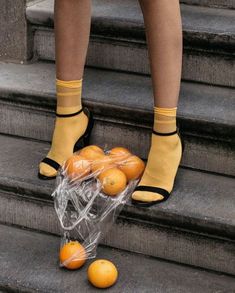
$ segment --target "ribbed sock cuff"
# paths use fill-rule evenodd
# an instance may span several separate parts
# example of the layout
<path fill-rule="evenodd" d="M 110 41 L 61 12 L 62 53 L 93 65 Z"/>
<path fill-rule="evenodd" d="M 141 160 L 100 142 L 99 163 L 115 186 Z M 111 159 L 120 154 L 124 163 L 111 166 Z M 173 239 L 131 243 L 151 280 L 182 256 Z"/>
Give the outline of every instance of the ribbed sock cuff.
<path fill-rule="evenodd" d="M 83 78 L 82 78 L 78 80 L 71 80 L 67 81 L 58 79 L 56 77 L 56 85 L 65 87 L 70 88 L 76 88 L 82 86 L 82 84 Z"/>
<path fill-rule="evenodd" d="M 161 133 L 168 133 L 172 132 L 176 130 L 176 119 L 177 107 L 171 108 L 166 108 L 154 107 L 154 130 Z"/>
<path fill-rule="evenodd" d="M 82 100 L 81 102 L 82 94 L 82 83 L 83 79 L 77 80 L 71 80 L 67 81 L 58 79 L 56 77 L 56 84 L 57 104 L 57 108 L 56 112 L 59 114 L 68 114 L 79 111 L 82 107 Z"/>
<path fill-rule="evenodd" d="M 173 117 L 176 117 L 177 109 L 177 107 L 171 108 L 166 108 L 154 107 L 154 114 L 158 115 L 157 114 Z"/>

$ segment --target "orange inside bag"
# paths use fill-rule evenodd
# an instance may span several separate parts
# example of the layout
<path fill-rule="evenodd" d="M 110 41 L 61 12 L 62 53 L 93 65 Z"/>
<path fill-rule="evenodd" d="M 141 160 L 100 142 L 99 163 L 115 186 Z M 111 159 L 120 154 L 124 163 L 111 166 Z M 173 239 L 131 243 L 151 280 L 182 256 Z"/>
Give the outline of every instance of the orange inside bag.
<path fill-rule="evenodd" d="M 100 147 L 95 145 L 90 145 L 82 149 L 66 161 L 65 166 L 67 176 L 72 179 L 85 179 L 89 175 L 96 177 L 100 182 L 102 186 L 102 191 L 107 195 L 114 196 L 125 190 L 126 187 L 129 181 L 134 180 L 138 180 L 143 173 L 145 167 L 145 163 L 137 156 L 131 153 L 127 148 L 121 147 L 113 147 L 110 151 L 106 152 Z"/>

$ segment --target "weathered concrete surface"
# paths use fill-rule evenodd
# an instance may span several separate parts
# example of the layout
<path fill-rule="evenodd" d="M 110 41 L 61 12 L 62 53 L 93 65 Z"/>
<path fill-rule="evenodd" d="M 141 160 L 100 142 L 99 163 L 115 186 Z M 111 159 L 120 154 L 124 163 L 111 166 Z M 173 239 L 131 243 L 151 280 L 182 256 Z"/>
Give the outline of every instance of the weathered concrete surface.
<path fill-rule="evenodd" d="M 144 23 L 142 14 L 137 0 L 118 0 L 114 2 L 110 2 L 109 0 L 93 0 L 92 23 L 93 25 L 92 32 L 97 33 L 99 32 L 108 33 L 108 22 L 110 26 L 109 30 L 119 28 L 119 33 L 124 37 L 125 32 L 131 33 L 130 37 L 137 39 L 137 37 L 144 39 Z M 215 44 L 223 41 L 232 45 L 234 41 L 232 36 L 235 32 L 233 15 L 234 17 L 234 11 L 230 10 L 216 9 L 183 5 L 181 8 L 183 20 L 183 27 L 184 31 L 200 34 L 206 34 L 211 35 L 212 39 L 206 40 L 209 42 L 215 42 Z M 26 12 L 28 20 L 33 24 L 37 24 L 50 27 L 54 26 L 54 13 L 53 9 L 54 1 L 44 0 L 29 7 L 28 7 Z M 231 37 L 224 40 L 224 36 Z"/>
<path fill-rule="evenodd" d="M 93 110 L 98 115 L 106 115 L 110 118 L 121 119 L 125 119 L 129 122 L 135 122 L 145 127 L 152 126 L 153 118 L 152 112 L 153 104 L 153 98 L 151 80 L 148 76 L 144 76 L 125 73 L 120 73 L 106 70 L 86 68 L 84 74 L 83 97 L 85 103 L 90 104 L 94 103 Z M 206 135 L 213 138 L 214 127 L 218 124 L 221 128 L 216 130 L 216 135 L 219 135 L 221 139 L 232 141 L 235 131 L 234 127 L 235 123 L 235 118 L 234 114 L 235 106 L 235 90 L 230 88 L 216 87 L 193 83 L 182 82 L 178 113 L 179 121 L 187 120 L 187 125 L 183 126 L 189 132 L 191 127 L 195 126 L 194 132 L 198 135 Z M 2 101 L 18 104 L 20 106 L 28 105 L 29 109 L 33 106 L 38 112 L 43 111 L 50 113 L 55 109 L 56 102 L 55 79 L 55 65 L 43 62 L 26 65 L 20 65 L 0 62 L 0 97 Z M 196 125 L 197 122 L 203 123 L 207 123 L 206 128 L 204 126 Z M 102 112 L 101 104 L 104 108 Z"/>
<path fill-rule="evenodd" d="M 152 109 L 153 103 L 151 81 L 149 77 L 91 69 L 86 69 L 84 81 L 83 101 L 95 114 L 96 122 L 92 137 L 93 143 L 110 146 L 121 144 L 130 148 L 141 157 L 146 158 L 149 150 L 152 120 Z M 178 115 L 178 120 L 185 142 L 186 146 L 182 164 L 184 166 L 231 175 L 235 175 L 235 153 L 234 149 L 235 129 L 235 105 L 235 90 L 188 83 L 182 83 Z M 0 63 L 0 122 L 0 132 L 47 141 L 51 140 L 54 122 L 55 96 L 55 73 L 54 64 L 39 63 L 28 65 L 19 65 Z"/>
<path fill-rule="evenodd" d="M 172 219 L 171 227 L 162 225 L 157 222 L 153 223 L 147 223 L 143 221 L 126 217 L 120 216 L 107 235 L 101 242 L 101 243 L 109 246 L 160 258 L 181 263 L 235 275 L 234 267 L 235 265 L 234 260 L 235 254 L 234 241 L 215 237 L 211 237 L 201 233 L 193 233 L 189 231 L 175 228 Z M 62 235 L 59 225 L 52 203 L 27 197 L 13 195 L 9 193 L 4 193 L 0 192 L 0 200 L 1 208 L 0 223 L 13 224 L 21 227 L 25 227 L 58 235 Z"/>
<path fill-rule="evenodd" d="M 191 5 L 205 6 L 212 7 L 226 8 L 228 9 L 235 8 L 235 1 L 233 0 L 182 0 L 179 2 Z"/>
<path fill-rule="evenodd" d="M 219 173 L 220 174 L 235 175 L 235 151 L 229 143 L 191 136 L 183 135 L 185 144 L 185 149 L 183 158 L 181 162 L 181 166 Z M 117 145 L 121 145 L 130 149 L 139 156 L 146 159 L 149 151 L 151 134 L 151 130 L 137 125 L 122 125 L 126 121 L 118 120 L 112 120 L 102 117 L 96 117 L 94 129 L 93 128 L 91 143 L 110 148 Z M 3 133 L 48 141 L 51 139 L 54 125 L 54 118 L 52 113 L 39 112 L 32 109 L 21 109 L 23 107 L 11 106 L 0 103 L 1 123 L 1 132 Z"/>
<path fill-rule="evenodd" d="M 165 222 L 168 218 L 176 225 L 182 225 L 186 228 L 191 224 L 196 230 L 199 226 L 201 232 L 204 226 L 204 231 L 221 232 L 220 235 L 226 236 L 232 238 L 235 236 L 235 224 L 234 211 L 235 199 L 233 193 L 235 186 L 235 179 L 181 168 L 180 169 L 176 181 L 175 189 L 172 196 L 167 202 L 149 209 L 150 214 L 145 213 L 146 209 L 128 208 L 128 214 L 138 213 L 136 217 L 146 220 L 153 218 Z M 50 195 L 54 187 L 55 181 L 42 181 L 37 178 L 38 164 L 45 155 L 49 148 L 49 144 L 2 135 L 0 137 L 0 149 L 1 153 L 0 162 L 0 185 L 3 190 L 8 190 L 14 192 L 18 192 L 23 195 L 50 200 Z M 167 213 L 166 217 L 163 213 Z"/>
<path fill-rule="evenodd" d="M 192 6 L 182 5 L 182 11 L 184 34 L 184 47 L 183 70 L 182 75 L 183 79 L 188 80 L 226 86 L 235 86 L 235 82 L 233 77 L 235 69 L 234 47 L 235 25 L 235 11 Z M 98 67 L 146 74 L 150 73 L 148 57 L 146 45 L 143 18 L 137 1 L 125 1 L 121 0 L 113 2 L 106 0 L 94 1 L 91 35 L 87 59 L 87 65 Z M 27 13 L 28 20 L 35 25 L 35 52 L 38 58 L 45 60 L 55 60 L 54 38 L 53 25 L 53 3 L 47 0 L 28 8 Z"/>
<path fill-rule="evenodd" d="M 234 274 L 235 246 L 234 242 L 235 234 L 234 207 L 234 179 L 182 169 L 178 172 L 174 191 L 171 198 L 165 203 L 147 210 L 143 208 L 137 208 L 128 203 L 125 207 L 118 220 L 103 242 L 111 246 L 179 262 Z M 50 195 L 54 188 L 55 181 L 45 182 L 37 178 L 38 164 L 48 149 L 48 145 L 32 141 L 5 136 L 1 136 L 0 153 L 2 154 L 0 164 L 0 222 L 22 226 L 52 233 L 59 234 L 60 230 L 52 200 Z"/>
<path fill-rule="evenodd" d="M 86 273 L 90 260 L 80 270 L 74 271 L 69 271 L 59 268 L 58 260 L 59 238 L 26 230 L 22 230 L 12 227 L 0 225 L 0 231 L 2 238 L 0 245 L 1 256 L 0 273 L 0 288 L 5 289 L 19 290 L 21 292 L 76 292 L 80 293 L 93 292 L 99 292 L 104 291 L 93 288 L 88 282 Z M 111 260 L 117 266 L 119 273 L 119 277 L 117 282 L 108 292 L 117 293 L 121 292 L 126 293 L 168 293 L 172 292 L 179 293 L 197 293 L 232 292 L 235 285 L 234 278 L 223 275 L 196 269 L 162 261 L 152 258 L 148 258 L 143 256 L 122 251 L 103 247 L 99 247 L 97 258 L 103 258 Z"/>
<path fill-rule="evenodd" d="M 31 28 L 27 25 L 27 21 L 25 15 L 26 4 L 26 0 L 1 0 L 0 26 L 1 27 L 0 40 L 0 60 L 10 61 L 19 63 L 27 60 L 32 57 L 32 49 L 33 39 L 31 33 Z"/>
<path fill-rule="evenodd" d="M 87 60 L 86 64 L 93 67 L 124 71 L 145 74 L 150 74 L 150 70 L 147 49 L 145 44 L 140 43 L 122 41 L 98 37 L 91 37 L 88 50 Z M 235 59 L 231 54 L 223 55 L 208 54 L 185 49 L 183 60 L 183 64 L 182 79 L 185 80 L 201 82 L 217 85 L 230 86 L 235 87 L 234 79 L 233 77 L 235 69 Z M 35 36 L 35 46 L 36 54 L 39 59 L 54 61 L 55 57 L 54 34 L 52 30 L 42 28 L 36 31 Z"/>

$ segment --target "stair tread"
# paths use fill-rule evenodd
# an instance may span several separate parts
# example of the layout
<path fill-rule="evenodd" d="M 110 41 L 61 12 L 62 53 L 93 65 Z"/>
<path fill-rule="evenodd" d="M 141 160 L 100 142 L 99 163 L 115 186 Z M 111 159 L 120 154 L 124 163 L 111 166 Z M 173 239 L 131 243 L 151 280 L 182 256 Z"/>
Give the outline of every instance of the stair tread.
<path fill-rule="evenodd" d="M 88 283 L 86 275 L 87 268 L 91 260 L 79 270 L 75 271 L 69 271 L 59 268 L 58 255 L 60 241 L 59 237 L 54 236 L 21 229 L 9 226 L 0 225 L 1 240 L 0 245 L 1 252 L 0 279 L 0 287 L 10 289 L 22 291 L 33 292 L 100 292 L 100 290 L 94 288 Z M 109 289 L 109 292 L 171 292 L 189 293 L 198 292 L 232 292 L 235 285 L 235 279 L 228 276 L 198 269 L 175 264 L 144 256 L 115 249 L 99 246 L 97 258 L 103 258 L 108 259 L 115 263 L 119 271 L 119 278 L 117 283 L 113 287 Z"/>
<path fill-rule="evenodd" d="M 179 2 L 193 5 L 197 5 L 209 7 L 219 7 L 227 9 L 235 8 L 235 4 L 234 1 L 226 0 L 215 0 L 217 1 L 211 0 L 182 0 Z"/>
<path fill-rule="evenodd" d="M 90 68 L 86 68 L 84 73 L 83 96 L 84 104 L 90 107 L 97 115 L 101 114 L 107 116 L 118 119 L 123 119 L 127 123 L 131 121 L 143 126 L 151 127 L 153 118 L 152 111 L 153 104 L 151 80 L 149 76 L 144 76 L 126 73 Z M 202 136 L 212 135 L 219 139 L 224 138 L 229 141 L 233 141 L 235 136 L 235 98 L 234 100 L 235 89 L 211 86 L 207 85 L 186 82 L 182 82 L 180 98 L 178 109 L 178 117 L 182 130 L 187 132 L 188 130 Z M 53 63 L 39 62 L 25 65 L 0 62 L 0 99 L 12 103 L 21 103 L 22 106 L 27 104 L 35 107 L 39 109 L 50 110 L 54 109 L 56 103 L 55 84 L 55 66 Z"/>
<path fill-rule="evenodd" d="M 234 46 L 235 23 L 234 10 L 228 10 L 216 8 L 209 8 L 197 6 L 186 5 L 182 4 L 181 6 L 183 26 L 184 31 L 186 32 L 185 39 L 189 41 L 197 41 L 197 36 L 204 43 L 212 43 L 220 45 L 224 43 Z M 92 28 L 92 32 L 106 33 L 111 29 L 118 28 L 118 34 L 111 31 L 117 36 L 121 36 L 126 31 L 125 35 L 130 37 L 144 38 L 144 32 L 143 17 L 139 6 L 138 1 L 128 0 L 111 1 L 107 0 L 93 0 Z M 46 0 L 29 6 L 27 9 L 27 17 L 30 22 L 34 24 L 53 26 L 54 9 L 53 2 L 54 1 Z M 208 34 L 211 36 L 208 40 L 203 37 Z"/>
<path fill-rule="evenodd" d="M 180 168 L 176 179 L 175 188 L 170 199 L 166 202 L 148 209 L 146 214 L 146 208 L 137 208 L 128 203 L 122 212 L 122 216 L 134 219 L 137 221 L 147 221 L 153 223 L 168 225 L 201 232 L 232 238 L 235 236 L 235 222 L 234 213 L 235 199 L 234 195 L 235 185 L 235 180 L 232 178 Z M 38 164 L 49 150 L 49 144 L 31 140 L 4 135 L 0 135 L 0 151 L 1 155 L 0 160 L 0 189 L 25 196 L 29 196 L 40 200 L 45 199 L 53 199 L 50 197 L 55 185 L 55 180 L 43 181 L 37 178 Z"/>

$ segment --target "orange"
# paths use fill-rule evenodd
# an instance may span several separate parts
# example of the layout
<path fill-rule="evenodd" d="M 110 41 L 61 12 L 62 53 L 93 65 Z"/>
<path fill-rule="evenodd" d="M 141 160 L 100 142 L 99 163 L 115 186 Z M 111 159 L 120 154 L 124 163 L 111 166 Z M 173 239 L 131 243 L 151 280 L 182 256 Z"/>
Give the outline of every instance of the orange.
<path fill-rule="evenodd" d="M 65 164 L 65 168 L 67 175 L 71 178 L 82 178 L 88 175 L 89 175 L 91 169 L 89 161 L 83 157 L 79 155 L 74 155 L 68 159 Z"/>
<path fill-rule="evenodd" d="M 111 168 L 101 172 L 101 173 L 98 177 L 101 182 L 102 186 L 102 191 L 106 194 L 112 196 L 114 196 L 121 192 L 126 188 L 127 180 L 126 176 L 122 171 L 117 168 Z"/>
<path fill-rule="evenodd" d="M 125 173 L 126 176 L 128 181 L 138 179 L 142 174 L 144 170 L 145 166 L 144 162 L 138 157 L 136 156 L 132 156 L 121 162 L 118 166 L 118 168 Z"/>
<path fill-rule="evenodd" d="M 91 166 L 92 172 L 93 173 L 100 172 L 109 168 L 115 167 L 114 166 L 114 165 L 110 157 L 106 155 L 104 155 L 104 156 L 98 159 L 93 161 L 92 164 L 92 168 Z"/>
<path fill-rule="evenodd" d="M 71 269 L 71 270 L 80 268 L 85 263 L 87 256 L 86 257 L 86 252 L 83 246 L 77 241 L 70 241 L 63 246 L 60 251 L 60 256 L 59 254 L 60 261 L 66 268 Z M 71 261 L 70 259 L 71 257 Z"/>
<path fill-rule="evenodd" d="M 99 147 L 95 145 L 91 145 L 86 147 L 85 147 L 79 152 L 79 156 L 80 155 L 87 159 L 88 160 L 95 160 L 100 158 L 104 155 L 104 151 Z"/>
<path fill-rule="evenodd" d="M 87 275 L 88 273 L 88 279 L 91 283 L 94 286 L 98 288 L 106 288 L 110 287 L 116 283 L 118 276 L 118 272 L 116 266 L 111 262 L 107 260 L 103 259 L 99 259 L 90 264 L 88 268 Z"/>
<path fill-rule="evenodd" d="M 123 147 L 116 147 L 112 149 L 111 149 L 109 153 L 109 156 L 112 158 L 113 162 L 117 163 L 129 157 L 130 155 L 131 157 L 131 152 L 127 149 Z"/>

